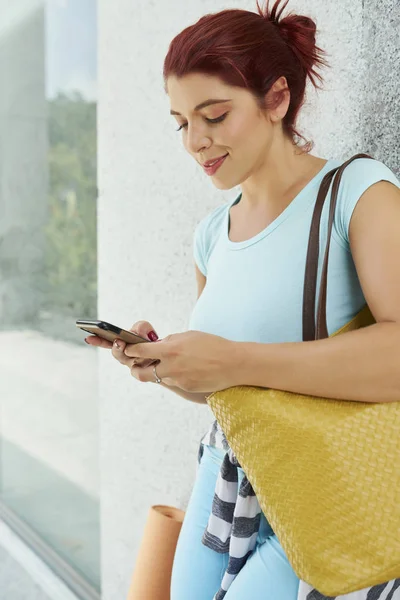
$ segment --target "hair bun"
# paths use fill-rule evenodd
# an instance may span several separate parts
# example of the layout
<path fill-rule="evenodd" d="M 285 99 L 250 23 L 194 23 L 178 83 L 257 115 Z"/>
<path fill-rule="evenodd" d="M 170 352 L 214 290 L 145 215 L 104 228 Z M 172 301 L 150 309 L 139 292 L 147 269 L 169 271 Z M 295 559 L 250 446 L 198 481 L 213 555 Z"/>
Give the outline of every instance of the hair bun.
<path fill-rule="evenodd" d="M 293 43 L 295 46 L 299 35 L 304 38 L 306 36 L 310 42 L 315 43 L 316 39 L 316 24 L 310 17 L 299 15 L 289 15 L 277 23 L 276 20 L 274 23 L 279 29 L 282 36 L 288 43 Z"/>
<path fill-rule="evenodd" d="M 281 19 L 281 15 L 290 0 L 276 0 L 270 9 L 270 0 L 266 0 L 266 5 L 264 9 L 261 9 L 257 0 L 257 6 L 259 15 L 277 28 L 282 39 L 290 48 L 314 85 L 316 85 L 316 78 L 322 83 L 322 79 L 314 67 L 329 66 L 324 57 L 325 53 L 321 48 L 316 45 L 316 33 L 317 29 L 316 24 L 313 19 L 307 16 L 289 13 Z"/>
<path fill-rule="evenodd" d="M 316 28 L 316 24 L 310 17 L 291 13 L 287 14 L 282 20 L 281 16 L 287 5 L 290 0 L 277 0 L 271 9 L 269 5 L 271 0 L 267 0 L 264 10 L 260 8 L 257 0 L 257 6 L 259 14 L 267 21 L 275 25 L 279 30 L 283 38 L 289 43 L 296 43 L 296 37 L 301 36 L 304 41 L 305 36 L 310 41 L 315 42 Z M 283 2 L 282 6 L 279 5 Z"/>

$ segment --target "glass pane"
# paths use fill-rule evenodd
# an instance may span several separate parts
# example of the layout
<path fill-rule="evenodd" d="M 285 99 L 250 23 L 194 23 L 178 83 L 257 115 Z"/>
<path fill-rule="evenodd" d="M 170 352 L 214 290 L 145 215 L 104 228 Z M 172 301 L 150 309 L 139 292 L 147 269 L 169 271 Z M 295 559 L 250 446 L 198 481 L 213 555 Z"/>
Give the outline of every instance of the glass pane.
<path fill-rule="evenodd" d="M 74 326 L 77 318 L 96 318 L 97 304 L 96 205 L 97 201 L 96 172 L 96 34 L 96 0 L 0 0 L 0 412 L 0 500 L 27 524 L 94 587 L 100 590 L 97 352 L 83 343 L 84 333 Z"/>

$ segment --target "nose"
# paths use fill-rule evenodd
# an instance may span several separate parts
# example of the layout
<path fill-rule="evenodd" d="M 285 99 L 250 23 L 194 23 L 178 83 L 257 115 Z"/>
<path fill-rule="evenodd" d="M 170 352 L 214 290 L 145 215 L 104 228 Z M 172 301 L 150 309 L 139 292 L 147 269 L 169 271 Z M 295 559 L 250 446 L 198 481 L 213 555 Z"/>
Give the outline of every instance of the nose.
<path fill-rule="evenodd" d="M 211 143 L 210 139 L 204 134 L 204 131 L 201 126 L 200 128 L 193 127 L 189 129 L 186 138 L 186 142 L 187 150 L 196 157 L 199 157 L 201 152 L 205 150 L 210 147 Z"/>

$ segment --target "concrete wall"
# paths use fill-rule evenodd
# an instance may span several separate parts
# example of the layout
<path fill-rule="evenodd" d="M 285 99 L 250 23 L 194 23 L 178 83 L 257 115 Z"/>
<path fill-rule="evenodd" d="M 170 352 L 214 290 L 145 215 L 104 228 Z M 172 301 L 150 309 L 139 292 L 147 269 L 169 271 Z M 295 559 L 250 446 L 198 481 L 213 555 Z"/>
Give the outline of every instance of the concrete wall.
<path fill-rule="evenodd" d="M 363 49 L 365 69 L 361 99 L 362 105 L 362 127 L 364 138 L 364 147 L 368 147 L 373 156 L 383 161 L 399 175 L 400 171 L 400 47 L 399 39 L 400 23 L 400 4 L 398 0 L 386 0 L 382 3 L 378 0 L 364 0 L 363 39 Z"/>
<path fill-rule="evenodd" d="M 221 202 L 234 198 L 239 190 L 217 191 L 183 148 L 174 121 L 169 115 L 169 102 L 163 91 L 162 66 L 169 42 L 179 31 L 205 14 L 227 8 L 225 1 L 207 0 L 185 3 L 174 0 L 166 4 L 131 0 L 120 0 L 117 7 L 106 0 L 99 0 L 99 317 L 127 327 L 144 318 L 153 324 L 160 337 L 186 330 L 190 313 L 196 299 L 196 288 L 192 253 L 192 237 L 195 224 Z M 213 419 L 209 407 L 189 403 L 156 385 L 139 383 L 106 352 L 100 352 L 99 375 L 101 395 L 102 557 L 104 600 L 125 598 L 149 506 L 158 502 L 185 508 L 195 476 L 198 441 Z M 319 30 L 318 43 L 329 52 L 332 69 L 326 72 L 325 93 L 311 92 L 301 117 L 302 132 L 316 142 L 313 153 L 322 157 L 348 157 L 357 152 L 369 152 L 398 171 L 399 158 L 395 140 L 399 140 L 398 93 L 399 65 L 395 61 L 398 51 L 399 9 L 394 0 L 336 0 L 333 4 L 319 0 L 291 0 L 290 9 L 316 17 Z M 231 0 L 229 7 L 256 11 L 256 2 Z"/>

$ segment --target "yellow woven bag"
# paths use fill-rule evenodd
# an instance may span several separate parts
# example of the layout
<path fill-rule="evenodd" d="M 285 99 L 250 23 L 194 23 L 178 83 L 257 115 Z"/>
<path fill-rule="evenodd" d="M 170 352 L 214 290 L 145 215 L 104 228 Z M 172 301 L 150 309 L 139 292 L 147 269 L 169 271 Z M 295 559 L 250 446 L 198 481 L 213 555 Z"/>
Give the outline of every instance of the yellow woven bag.
<path fill-rule="evenodd" d="M 297 576 L 327 596 L 343 595 L 400 577 L 400 402 L 375 403 L 326 399 L 261 387 L 238 386 L 210 394 L 207 400 L 230 445 L 253 487 L 262 509 L 275 532 Z M 339 184 L 344 168 L 356 158 L 373 158 L 365 154 L 357 154 L 341 166 L 334 169 L 325 176 L 318 195 L 311 226 L 306 266 L 303 305 L 303 341 L 328 337 L 326 322 L 327 271 L 330 241 Z M 327 240 L 322 272 L 316 324 L 314 319 L 319 248 L 319 228 L 322 208 L 333 178 Z M 330 337 L 375 323 L 367 305 L 355 318 Z"/>

